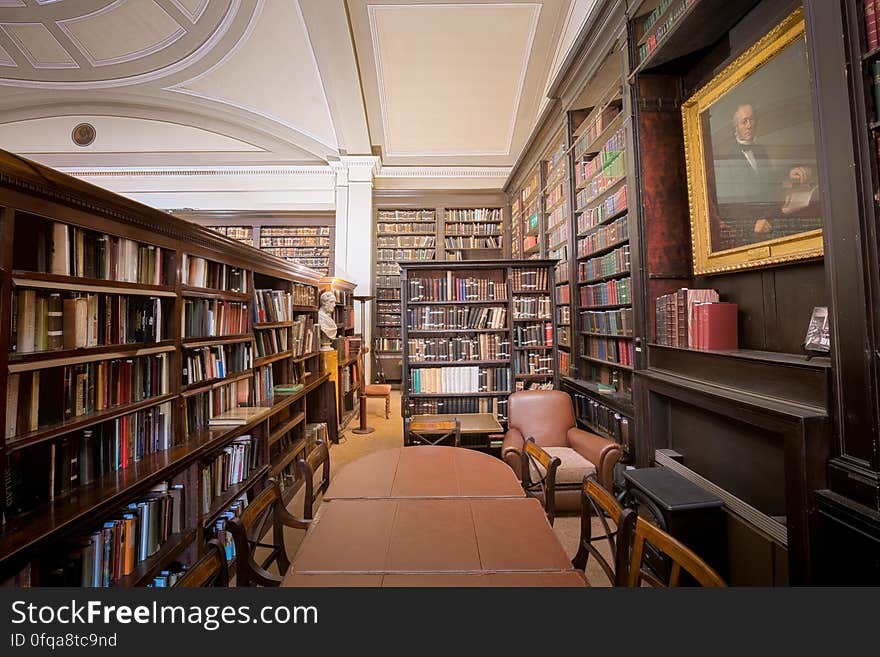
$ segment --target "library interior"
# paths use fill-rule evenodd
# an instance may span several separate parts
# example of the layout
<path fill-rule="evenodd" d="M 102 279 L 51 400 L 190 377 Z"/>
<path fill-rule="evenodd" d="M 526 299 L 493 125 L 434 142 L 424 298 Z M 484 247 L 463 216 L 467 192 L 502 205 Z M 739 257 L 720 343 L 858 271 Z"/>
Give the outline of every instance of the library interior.
<path fill-rule="evenodd" d="M 880 573 L 880 0 L 523 0 L 14 0 L 0 3 L 0 371 L 0 475 L 0 584 L 11 587 L 407 587 L 878 586 Z"/>

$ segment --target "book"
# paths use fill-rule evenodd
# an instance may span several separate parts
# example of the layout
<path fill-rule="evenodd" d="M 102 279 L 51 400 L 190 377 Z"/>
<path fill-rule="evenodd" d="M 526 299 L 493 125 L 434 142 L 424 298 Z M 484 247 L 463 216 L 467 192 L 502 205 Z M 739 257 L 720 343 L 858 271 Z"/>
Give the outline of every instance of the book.
<path fill-rule="evenodd" d="M 263 416 L 268 414 L 271 409 L 268 407 L 253 407 L 241 406 L 229 410 L 209 419 L 208 426 L 235 426 L 244 425 L 256 420 Z"/>
<path fill-rule="evenodd" d="M 696 340 L 696 348 L 703 350 L 736 350 L 738 346 L 738 339 L 737 324 L 738 308 L 737 304 L 728 302 L 711 302 L 696 305 L 694 309 L 697 335 Z"/>

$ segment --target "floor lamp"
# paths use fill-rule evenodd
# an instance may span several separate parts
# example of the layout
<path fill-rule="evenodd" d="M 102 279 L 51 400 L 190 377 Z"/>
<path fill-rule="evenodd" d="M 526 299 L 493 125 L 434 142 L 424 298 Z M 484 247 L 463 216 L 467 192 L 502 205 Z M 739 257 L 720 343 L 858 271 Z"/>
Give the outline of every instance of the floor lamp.
<path fill-rule="evenodd" d="M 372 427 L 367 426 L 367 411 L 366 398 L 364 392 L 365 380 L 366 376 L 365 367 L 364 354 L 370 351 L 369 344 L 366 339 L 365 310 L 366 304 L 376 297 L 367 295 L 361 296 L 356 295 L 353 300 L 361 302 L 361 348 L 359 354 L 359 362 L 360 372 L 358 393 L 360 406 L 359 411 L 359 427 L 352 430 L 352 433 L 359 435 L 370 434 L 376 430 Z"/>

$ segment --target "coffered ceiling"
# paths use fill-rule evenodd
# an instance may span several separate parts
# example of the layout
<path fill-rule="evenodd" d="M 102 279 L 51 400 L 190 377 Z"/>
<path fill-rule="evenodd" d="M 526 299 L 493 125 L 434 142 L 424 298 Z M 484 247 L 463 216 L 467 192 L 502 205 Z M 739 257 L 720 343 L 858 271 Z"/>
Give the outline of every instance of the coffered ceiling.
<path fill-rule="evenodd" d="M 513 164 L 533 128 L 550 79 L 592 0 L 522 0 L 468 2 L 371 0 L 0 0 L 0 146 L 56 166 L 139 166 L 320 164 L 348 155 L 381 153 L 383 166 L 446 167 L 507 167 Z M 77 146 L 71 139 L 72 128 L 83 121 L 95 126 L 96 138 L 90 146 Z"/>

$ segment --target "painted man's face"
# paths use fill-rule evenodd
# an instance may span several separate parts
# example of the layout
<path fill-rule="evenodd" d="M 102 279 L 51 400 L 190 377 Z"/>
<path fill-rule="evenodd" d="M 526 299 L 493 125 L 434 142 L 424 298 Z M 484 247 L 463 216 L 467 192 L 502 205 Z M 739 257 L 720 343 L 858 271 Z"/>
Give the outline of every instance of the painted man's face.
<path fill-rule="evenodd" d="M 756 131 L 756 117 L 752 105 L 742 105 L 737 110 L 734 116 L 734 122 L 736 138 L 740 141 L 750 143 L 754 140 Z"/>

